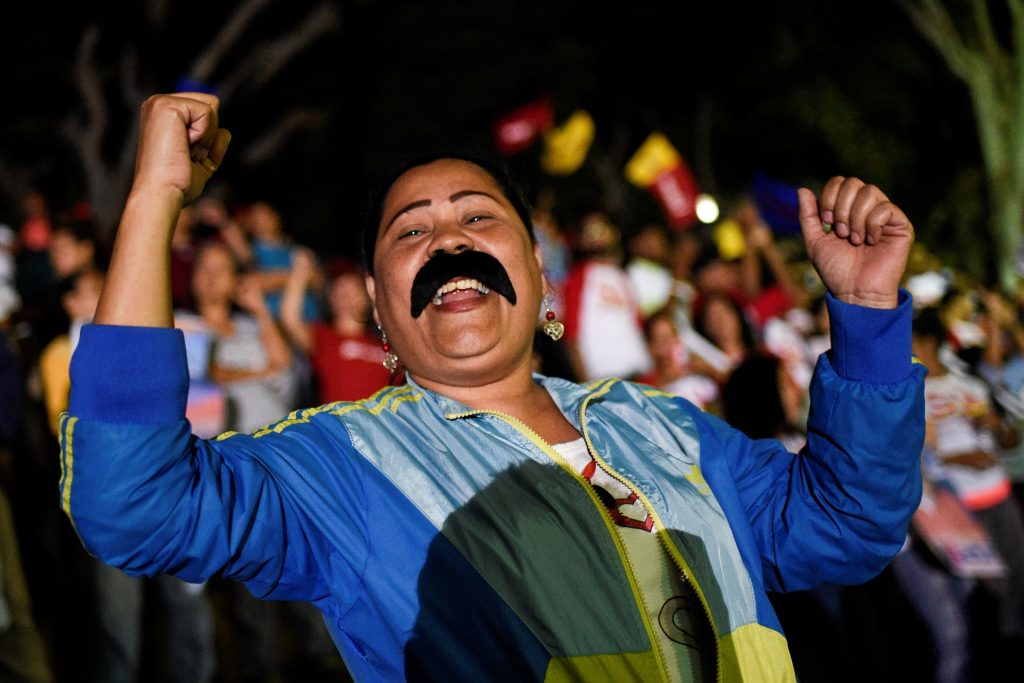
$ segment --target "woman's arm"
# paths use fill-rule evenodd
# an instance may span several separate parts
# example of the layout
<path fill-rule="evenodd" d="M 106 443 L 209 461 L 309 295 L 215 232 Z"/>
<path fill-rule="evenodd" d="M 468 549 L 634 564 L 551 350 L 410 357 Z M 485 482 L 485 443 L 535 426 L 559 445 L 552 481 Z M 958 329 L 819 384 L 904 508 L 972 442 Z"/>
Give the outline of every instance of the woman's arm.
<path fill-rule="evenodd" d="M 292 359 L 291 351 L 277 324 L 266 305 L 263 293 L 258 281 L 254 275 L 246 274 L 240 280 L 235 298 L 237 304 L 256 319 L 259 326 L 260 339 L 266 352 L 268 361 L 264 374 L 274 374 L 283 370 L 290 366 Z"/>
<path fill-rule="evenodd" d="M 178 329 L 89 325 L 84 330 L 71 367 L 72 389 L 69 411 L 62 416 L 60 500 L 82 541 L 92 554 L 132 575 L 172 574 L 196 583 L 216 575 L 244 581 L 256 595 L 286 599 L 312 600 L 324 595 L 323 576 L 309 559 L 321 546 L 325 518 L 310 514 L 310 508 L 330 498 L 330 523 L 354 530 L 335 549 L 357 569 L 365 559 L 365 508 L 345 502 L 364 499 L 363 463 L 337 418 L 327 430 L 301 419 L 286 430 L 267 430 L 264 436 L 225 435 L 209 441 L 195 438 L 185 417 L 185 396 L 189 383 L 183 338 Z M 358 571 L 345 580 L 359 583 Z"/>
<path fill-rule="evenodd" d="M 769 439 L 753 441 L 721 421 L 692 409 L 701 435 L 702 471 L 718 497 L 734 500 L 743 511 L 757 544 L 768 590 L 785 591 L 808 588 L 823 581 L 841 584 L 861 583 L 878 574 L 902 546 L 911 517 L 918 506 L 921 493 L 920 455 L 925 439 L 924 400 L 924 365 L 911 362 L 910 342 L 911 300 L 904 292 L 900 306 L 894 311 L 846 305 L 829 298 L 834 326 L 833 349 L 819 358 L 812 384 L 807 446 L 800 454 L 788 453 L 779 442 Z"/>
<path fill-rule="evenodd" d="M 304 352 L 308 354 L 312 352 L 313 346 L 313 336 L 310 326 L 302 319 L 303 298 L 313 276 L 314 269 L 313 256 L 306 249 L 297 249 L 294 254 L 291 268 L 281 301 L 280 316 L 283 329 L 293 343 Z"/>
<path fill-rule="evenodd" d="M 222 161 L 230 140 L 230 134 L 218 126 L 219 100 L 214 96 L 202 92 L 150 97 L 142 106 L 142 124 L 133 183 L 120 223 L 105 284 L 94 319 L 94 323 L 134 326 L 172 327 L 173 321 L 170 287 L 169 259 L 171 238 L 181 209 L 199 196 L 205 185 Z"/>

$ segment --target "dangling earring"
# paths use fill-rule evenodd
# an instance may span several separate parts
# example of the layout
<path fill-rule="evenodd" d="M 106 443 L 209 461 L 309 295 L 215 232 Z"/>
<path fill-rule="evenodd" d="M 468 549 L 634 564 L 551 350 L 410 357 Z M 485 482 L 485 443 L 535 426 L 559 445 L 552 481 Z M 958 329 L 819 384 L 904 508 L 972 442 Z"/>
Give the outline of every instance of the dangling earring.
<path fill-rule="evenodd" d="M 552 309 L 550 295 L 546 292 L 543 299 L 544 306 L 546 310 L 545 315 L 546 321 L 542 328 L 543 332 L 547 335 L 554 341 L 558 341 L 564 334 L 564 324 L 555 320 L 556 315 Z"/>
<path fill-rule="evenodd" d="M 382 338 L 382 348 L 385 354 L 382 364 L 385 368 L 392 372 L 395 372 L 399 364 L 399 360 L 397 356 L 394 352 L 391 345 L 388 340 L 386 333 L 383 328 L 379 328 Z"/>

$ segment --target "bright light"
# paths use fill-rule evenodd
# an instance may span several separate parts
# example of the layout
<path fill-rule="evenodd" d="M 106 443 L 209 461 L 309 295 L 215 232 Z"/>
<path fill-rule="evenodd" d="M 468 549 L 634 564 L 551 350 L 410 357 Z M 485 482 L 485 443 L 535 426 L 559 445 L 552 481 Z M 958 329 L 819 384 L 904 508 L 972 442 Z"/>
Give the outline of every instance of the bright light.
<path fill-rule="evenodd" d="M 697 217 L 702 223 L 709 224 L 717 220 L 719 216 L 719 207 L 717 202 L 711 195 L 704 193 L 700 193 L 697 198 L 695 209 Z"/>

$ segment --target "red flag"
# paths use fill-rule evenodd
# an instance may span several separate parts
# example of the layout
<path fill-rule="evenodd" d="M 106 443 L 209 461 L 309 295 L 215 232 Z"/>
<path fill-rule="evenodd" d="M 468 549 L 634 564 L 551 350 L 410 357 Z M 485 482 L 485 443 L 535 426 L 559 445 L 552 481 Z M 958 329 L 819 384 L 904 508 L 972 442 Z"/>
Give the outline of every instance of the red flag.
<path fill-rule="evenodd" d="M 680 161 L 678 165 L 658 175 L 649 189 L 659 203 L 670 227 L 675 230 L 683 230 L 691 226 L 696 221 L 696 201 L 699 193 L 695 179 L 687 166 Z"/>
<path fill-rule="evenodd" d="M 528 148 L 546 131 L 554 125 L 554 114 L 553 107 L 549 99 L 543 98 L 522 106 L 500 118 L 494 123 L 494 133 L 498 150 L 505 155 L 510 155 Z"/>
<path fill-rule="evenodd" d="M 657 200 L 670 227 L 675 230 L 683 230 L 691 226 L 696 218 L 696 201 L 699 191 L 695 178 L 683 159 L 663 134 L 656 132 L 649 135 L 627 164 L 625 173 L 628 180 L 639 187 L 647 188 Z"/>

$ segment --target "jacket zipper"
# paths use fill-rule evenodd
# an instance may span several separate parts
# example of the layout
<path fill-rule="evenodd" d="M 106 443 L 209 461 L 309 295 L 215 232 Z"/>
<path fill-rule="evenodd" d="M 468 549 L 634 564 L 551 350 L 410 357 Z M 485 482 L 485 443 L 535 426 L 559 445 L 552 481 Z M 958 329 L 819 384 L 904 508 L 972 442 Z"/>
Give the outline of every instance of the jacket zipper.
<path fill-rule="evenodd" d="M 581 404 L 579 416 L 583 437 L 591 456 L 604 471 L 635 493 L 645 509 L 654 519 L 657 529 L 656 535 L 670 557 L 680 571 L 683 578 L 693 589 L 698 597 L 714 635 L 715 649 L 715 680 L 721 683 L 722 667 L 718 664 L 721 653 L 720 639 L 718 629 L 712 616 L 708 602 L 692 571 L 681 554 L 668 537 L 666 527 L 654 507 L 640 489 L 612 468 L 597 452 L 590 440 L 588 432 L 585 413 L 589 403 L 592 399 L 606 392 L 615 380 L 610 380 L 599 389 L 588 395 Z"/>
<path fill-rule="evenodd" d="M 625 548 L 624 543 L 611 518 L 597 494 L 592 483 L 588 481 L 565 461 L 550 444 L 525 423 L 510 415 L 498 411 L 486 410 L 476 410 L 461 413 L 445 414 L 446 419 L 458 419 L 480 415 L 492 415 L 501 419 L 524 434 L 533 444 L 539 448 L 563 469 L 569 473 L 584 487 L 593 504 L 597 507 L 622 560 L 627 569 L 629 581 L 646 631 L 655 653 L 662 679 L 668 683 L 671 679 L 668 673 L 666 658 L 648 615 L 647 604 L 637 583 L 637 572 Z M 584 438 L 592 454 L 593 452 L 584 432 Z M 705 599 L 701 596 L 702 604 Z"/>

